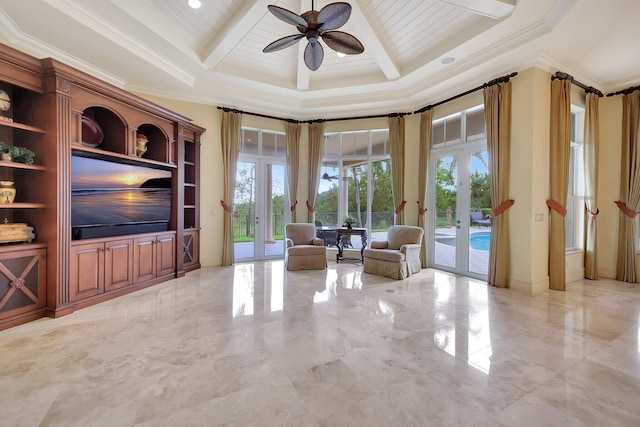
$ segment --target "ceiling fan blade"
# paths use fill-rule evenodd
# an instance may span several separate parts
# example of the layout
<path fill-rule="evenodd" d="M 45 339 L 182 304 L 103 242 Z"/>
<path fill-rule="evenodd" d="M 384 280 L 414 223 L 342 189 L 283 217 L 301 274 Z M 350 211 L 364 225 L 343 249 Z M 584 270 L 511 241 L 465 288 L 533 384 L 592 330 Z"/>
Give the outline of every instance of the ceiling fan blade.
<path fill-rule="evenodd" d="M 322 63 L 324 55 L 324 51 L 320 43 L 316 42 L 309 42 L 304 52 L 304 61 L 306 65 L 311 71 L 315 71 L 319 68 Z"/>
<path fill-rule="evenodd" d="M 275 16 L 285 22 L 295 26 L 300 27 L 307 28 L 307 23 L 302 17 L 295 13 L 286 9 L 273 5 L 268 5 L 268 10 Z"/>
<path fill-rule="evenodd" d="M 266 46 L 263 50 L 264 53 L 268 53 L 277 51 L 292 46 L 302 38 L 304 37 L 304 34 L 298 34 L 296 35 L 292 35 L 281 38 L 273 42 Z"/>
<path fill-rule="evenodd" d="M 322 8 L 318 13 L 317 18 L 317 22 L 322 25 L 322 31 L 337 29 L 344 25 L 348 20 L 350 16 L 352 8 L 351 5 L 345 2 L 335 2 L 337 3 L 332 3 Z"/>
<path fill-rule="evenodd" d="M 346 54 L 359 54 L 364 52 L 364 47 L 360 41 L 355 37 L 347 33 L 340 31 L 329 31 L 321 34 L 321 37 L 330 48 L 338 52 Z"/>

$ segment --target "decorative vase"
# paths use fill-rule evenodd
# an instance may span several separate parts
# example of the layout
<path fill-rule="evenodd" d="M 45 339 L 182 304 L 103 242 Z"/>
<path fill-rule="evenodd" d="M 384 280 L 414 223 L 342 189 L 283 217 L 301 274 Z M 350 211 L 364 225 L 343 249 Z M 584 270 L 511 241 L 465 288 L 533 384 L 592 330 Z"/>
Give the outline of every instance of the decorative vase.
<path fill-rule="evenodd" d="M 352 224 L 351 223 L 347 223 L 347 229 L 352 229 Z"/>
<path fill-rule="evenodd" d="M 16 192 L 13 181 L 0 181 L 0 203 L 13 203 L 15 198 Z"/>
<path fill-rule="evenodd" d="M 138 157 L 142 157 L 142 156 L 147 150 L 147 146 L 148 140 L 146 136 L 142 134 L 137 134 L 136 143 L 136 154 Z"/>

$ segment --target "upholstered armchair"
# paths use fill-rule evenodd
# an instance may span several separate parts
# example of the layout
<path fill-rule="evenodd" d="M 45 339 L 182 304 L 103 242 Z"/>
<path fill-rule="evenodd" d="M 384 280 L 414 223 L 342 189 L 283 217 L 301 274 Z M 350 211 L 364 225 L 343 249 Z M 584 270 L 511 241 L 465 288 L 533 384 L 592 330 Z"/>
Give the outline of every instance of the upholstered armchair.
<path fill-rule="evenodd" d="M 290 223 L 285 226 L 286 252 L 285 264 L 288 270 L 325 269 L 327 265 L 326 254 L 326 250 L 323 239 L 316 237 L 316 225 L 308 223 Z"/>
<path fill-rule="evenodd" d="M 413 274 L 418 273 L 421 269 L 420 251 L 424 232 L 422 228 L 414 226 L 400 225 L 389 227 L 387 241 L 371 241 L 371 249 L 365 249 L 364 256 L 363 271 L 367 273 L 389 277 L 395 279 L 404 279 Z"/>

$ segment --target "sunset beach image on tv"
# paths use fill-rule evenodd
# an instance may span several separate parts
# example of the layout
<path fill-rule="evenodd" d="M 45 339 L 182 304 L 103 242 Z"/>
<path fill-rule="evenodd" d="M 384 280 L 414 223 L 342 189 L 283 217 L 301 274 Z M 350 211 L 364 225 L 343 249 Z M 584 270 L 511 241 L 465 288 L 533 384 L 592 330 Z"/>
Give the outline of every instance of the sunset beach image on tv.
<path fill-rule="evenodd" d="M 71 172 L 71 222 L 73 227 L 89 227 L 168 222 L 171 216 L 171 171 L 133 165 L 74 155 L 72 157 Z"/>

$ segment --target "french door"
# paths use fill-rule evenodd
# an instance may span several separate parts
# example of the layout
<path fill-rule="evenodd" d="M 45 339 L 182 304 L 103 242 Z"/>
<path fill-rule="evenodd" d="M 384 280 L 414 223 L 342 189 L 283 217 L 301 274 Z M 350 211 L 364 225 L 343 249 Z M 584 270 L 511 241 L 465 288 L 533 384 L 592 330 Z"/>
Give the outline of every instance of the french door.
<path fill-rule="evenodd" d="M 489 191 L 488 168 L 488 154 L 484 144 L 465 144 L 455 149 L 432 151 L 430 196 L 429 235 L 429 263 L 436 268 L 484 280 L 488 272 L 489 246 L 491 235 L 491 221 L 486 215 L 491 209 Z"/>
<path fill-rule="evenodd" d="M 233 219 L 234 233 L 234 253 L 236 262 L 283 258 L 285 253 L 284 236 L 284 225 L 288 218 L 288 207 L 285 173 L 285 165 L 283 161 L 265 158 L 259 158 L 241 157 L 237 166 Z"/>

